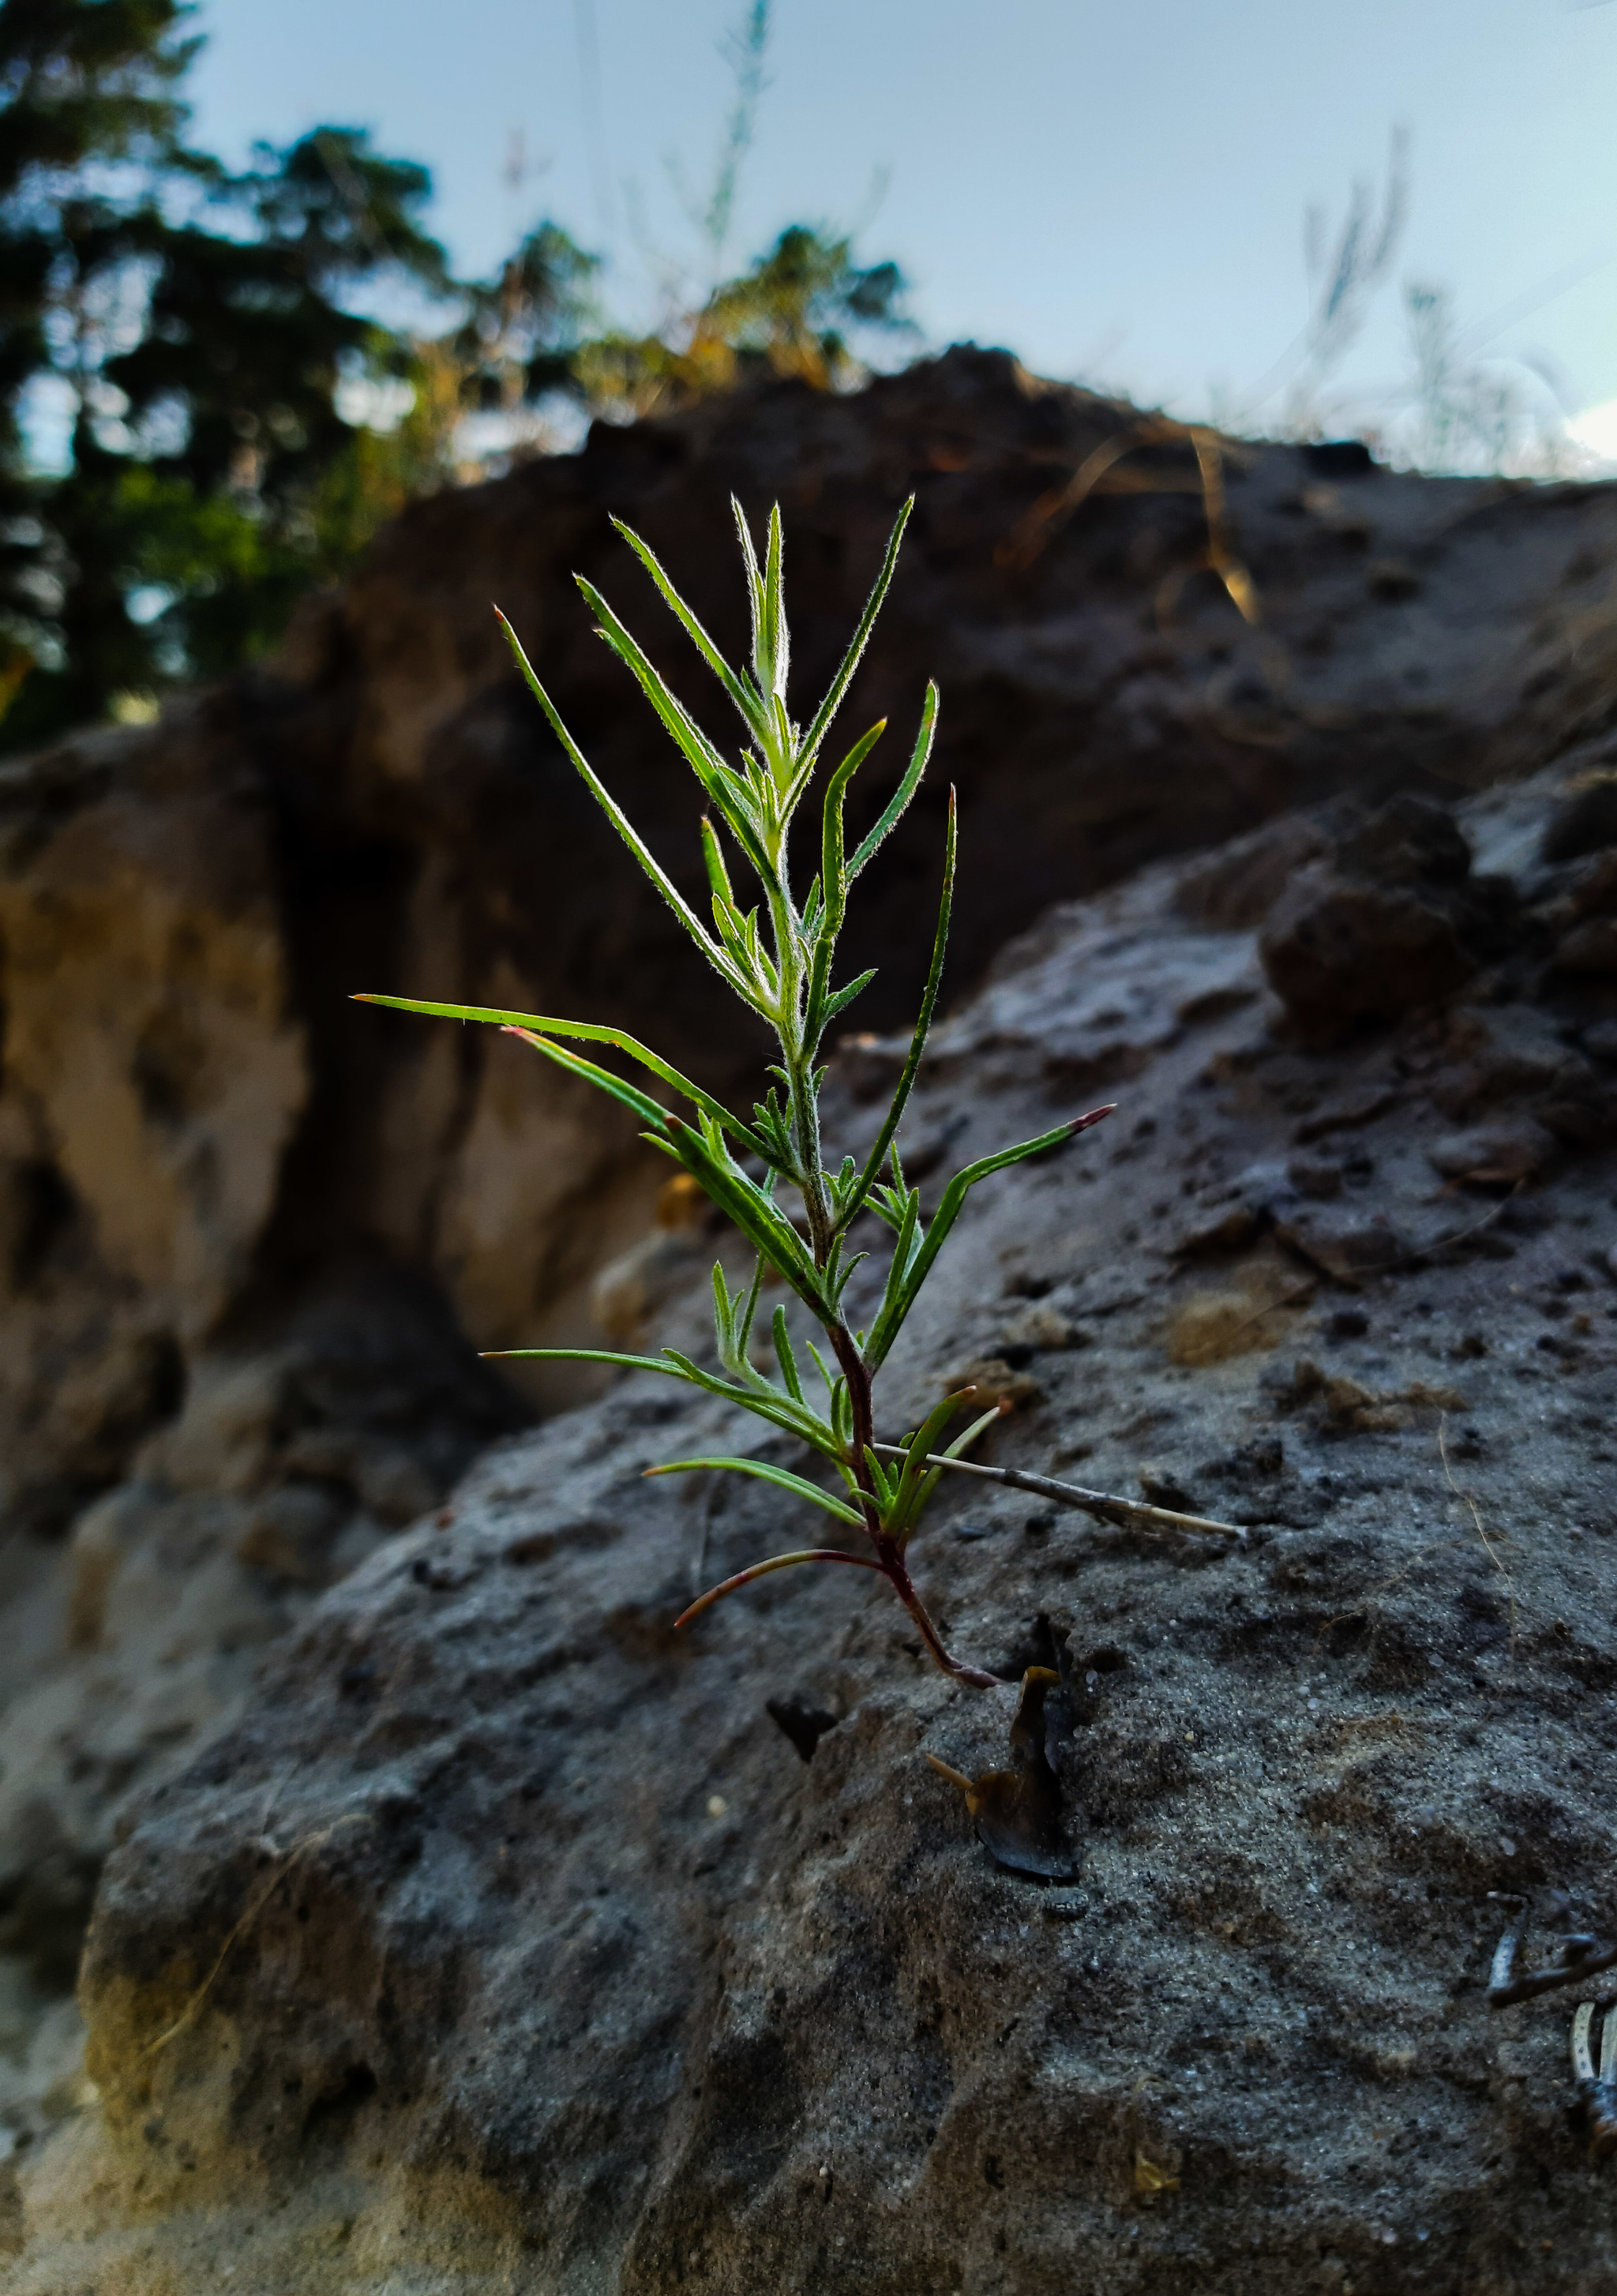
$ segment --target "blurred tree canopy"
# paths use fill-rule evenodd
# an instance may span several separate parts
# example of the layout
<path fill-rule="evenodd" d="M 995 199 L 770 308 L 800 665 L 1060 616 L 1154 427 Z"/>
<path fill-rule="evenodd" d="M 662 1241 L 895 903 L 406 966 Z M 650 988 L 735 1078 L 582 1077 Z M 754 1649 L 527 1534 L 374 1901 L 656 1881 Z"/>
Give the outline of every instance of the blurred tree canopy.
<path fill-rule="evenodd" d="M 592 405 L 627 419 L 665 408 L 762 372 L 798 376 L 818 389 L 847 387 L 863 372 L 846 339 L 853 324 L 902 330 L 903 275 L 891 261 L 863 269 L 855 265 L 850 240 L 793 225 L 782 232 L 773 247 L 742 275 L 718 286 L 694 313 L 659 333 L 636 338 L 610 331 L 579 343 L 570 361 L 575 385 Z"/>
<path fill-rule="evenodd" d="M 239 173 L 189 145 L 182 83 L 198 48 L 183 0 L 0 0 L 0 750 L 30 746 L 76 723 L 151 716 L 165 686 L 224 672 L 273 646 L 302 591 L 340 576 L 410 496 L 487 472 L 550 441 L 546 412 L 562 401 L 619 422 L 770 371 L 838 389 L 862 373 L 849 341 L 856 329 L 902 329 L 902 277 L 891 263 L 860 268 L 848 239 L 796 225 L 750 266 L 646 336 L 612 326 L 597 302 L 601 265 L 554 223 L 541 223 L 489 282 L 458 282 L 423 221 L 432 186 L 423 168 L 373 152 L 364 130 L 324 126 L 285 147 L 259 144 Z M 378 308 L 425 314 L 415 325 L 384 323 Z"/>

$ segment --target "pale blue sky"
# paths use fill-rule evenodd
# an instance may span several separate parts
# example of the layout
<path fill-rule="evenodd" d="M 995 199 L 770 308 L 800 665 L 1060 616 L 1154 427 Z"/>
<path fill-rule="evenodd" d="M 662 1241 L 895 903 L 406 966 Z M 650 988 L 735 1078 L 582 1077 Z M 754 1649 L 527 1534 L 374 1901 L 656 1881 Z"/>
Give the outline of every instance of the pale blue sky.
<path fill-rule="evenodd" d="M 1413 133 L 1413 209 L 1398 271 L 1445 284 L 1479 334 L 1506 314 L 1488 348 L 1553 361 L 1575 406 L 1617 398 L 1617 4 L 1580 7 L 1558 0 L 777 0 L 770 74 L 735 233 L 739 254 L 790 219 L 855 221 L 869 210 L 876 170 L 887 186 L 861 243 L 867 256 L 897 256 L 915 282 L 915 308 L 931 337 L 1008 344 L 1041 372 L 1096 379 L 1194 413 L 1224 393 L 1246 402 L 1306 318 L 1301 218 L 1310 201 L 1340 214 L 1354 175 L 1379 174 L 1395 122 Z M 738 0 L 204 0 L 198 20 L 210 37 L 196 80 L 199 134 L 234 156 L 259 133 L 282 140 L 320 120 L 370 126 L 383 146 L 428 162 L 439 185 L 435 223 L 462 265 L 487 266 L 543 210 L 614 256 L 623 300 L 647 292 L 623 185 L 633 177 L 658 238 L 689 243 L 662 162 L 676 152 L 698 182 L 709 176 L 730 88 L 716 45 Z M 1396 381 L 1405 361 L 1396 295 L 1387 295 L 1349 370 L 1367 389 Z M 580 74 L 580 29 L 594 22 L 605 144 L 592 135 Z M 546 169 L 513 193 L 502 178 L 513 130 Z"/>

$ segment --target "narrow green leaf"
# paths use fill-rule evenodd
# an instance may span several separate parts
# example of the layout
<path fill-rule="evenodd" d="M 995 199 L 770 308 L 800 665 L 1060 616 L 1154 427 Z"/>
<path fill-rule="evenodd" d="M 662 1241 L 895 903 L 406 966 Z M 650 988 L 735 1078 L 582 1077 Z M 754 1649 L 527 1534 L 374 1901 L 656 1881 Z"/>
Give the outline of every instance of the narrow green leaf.
<path fill-rule="evenodd" d="M 821 870 L 817 882 L 823 889 L 824 914 L 819 920 L 806 1010 L 805 1037 L 809 1045 L 817 1044 L 825 1026 L 824 1011 L 831 964 L 845 916 L 848 884 L 844 861 L 844 812 L 847 791 L 853 776 L 885 730 L 886 719 L 878 721 L 857 742 L 828 783 L 823 804 Z M 807 775 L 800 775 L 797 787 L 801 787 Z"/>
<path fill-rule="evenodd" d="M 734 896 L 721 847 L 710 820 L 704 814 L 701 822 L 701 837 L 704 863 L 714 900 L 734 908 Z"/>
<path fill-rule="evenodd" d="M 917 1472 L 920 1464 L 932 1449 L 943 1430 L 962 1406 L 963 1395 L 960 1390 L 948 1395 L 935 1406 L 912 1438 L 907 1448 L 905 1469 L 907 1472 Z"/>
<path fill-rule="evenodd" d="M 908 1442 L 901 1468 L 899 1472 L 895 1508 L 883 1523 L 890 1534 L 903 1540 L 918 1516 L 925 1495 L 927 1473 L 924 1462 L 948 1423 L 962 1406 L 963 1396 L 952 1392 L 935 1406 Z M 931 1470 L 934 1476 L 941 1471 Z"/>
<path fill-rule="evenodd" d="M 943 1452 L 942 1456 L 951 1459 L 961 1457 L 980 1435 L 1003 1416 L 1002 1406 L 997 1403 L 973 1422 Z M 933 1469 L 934 1475 L 941 1471 Z"/>
<path fill-rule="evenodd" d="M 787 1470 L 764 1461 L 735 1457 L 713 1456 L 662 1464 L 643 1471 L 649 1477 L 702 1470 L 726 1469 L 747 1474 L 769 1482 L 812 1504 L 856 1528 L 863 1528 L 863 1518 L 858 1512 L 831 1494 Z"/>
<path fill-rule="evenodd" d="M 752 667 L 758 689 L 757 702 L 760 739 L 767 740 L 771 720 L 768 704 L 768 678 L 763 665 L 766 618 L 766 589 L 750 528 L 738 498 L 732 494 L 731 505 L 741 545 L 747 583 L 751 621 Z"/>
<path fill-rule="evenodd" d="M 920 726 L 909 763 L 896 791 L 872 830 L 860 843 L 848 869 L 848 880 L 851 885 L 903 816 L 923 776 L 930 756 L 939 707 L 939 692 L 935 684 L 928 682 Z"/>
<path fill-rule="evenodd" d="M 775 749 L 779 761 L 776 769 L 777 784 L 784 791 L 796 786 L 792 769 L 795 759 L 793 734 L 782 695 L 776 693 L 772 696 L 772 722 Z M 783 822 L 789 818 L 793 805 L 783 797 L 780 807 L 780 817 Z"/>
<path fill-rule="evenodd" d="M 950 1459 L 960 1457 L 979 1435 L 1003 1415 L 1001 1406 L 997 1404 L 970 1424 L 961 1436 L 947 1447 L 941 1456 Z M 926 1473 L 920 1486 L 910 1518 L 912 1524 L 919 1521 L 944 1472 L 942 1465 L 934 1465 Z"/>
<path fill-rule="evenodd" d="M 836 1295 L 840 1308 L 841 1300 L 855 1271 L 871 1255 L 865 1251 L 860 1251 L 852 1257 L 840 1273 L 836 1286 Z"/>
<path fill-rule="evenodd" d="M 894 1501 L 895 1485 L 873 1449 L 867 1444 L 864 1449 L 864 1458 L 878 1508 L 883 1519 L 883 1528 L 887 1527 L 886 1519 Z"/>
<path fill-rule="evenodd" d="M 715 1260 L 711 1278 L 716 1332 L 721 1362 L 728 1363 L 734 1356 L 734 1333 L 733 1309 L 726 1280 L 721 1262 Z"/>
<path fill-rule="evenodd" d="M 745 931 L 745 920 L 734 904 L 715 892 L 712 898 L 712 910 L 717 935 L 742 978 L 750 978 L 752 962 Z M 754 1001 L 750 988 L 749 1001 Z"/>
<path fill-rule="evenodd" d="M 897 1159 L 896 1136 L 909 1096 L 918 1073 L 940 989 L 951 914 L 956 851 L 956 819 L 955 794 L 951 787 L 947 817 L 945 863 L 939 915 L 929 972 L 908 1054 L 886 1118 L 869 1154 L 858 1183 L 840 1217 L 840 1225 L 846 1228 L 861 1207 L 891 1149 Z M 894 1177 L 901 1181 L 901 1171 L 896 1166 Z"/>
<path fill-rule="evenodd" d="M 625 1054 L 724 1128 L 751 1153 L 761 1153 L 761 1145 L 744 1121 L 726 1110 L 725 1105 L 623 1029 L 496 1008 L 456 1004 L 363 992 L 350 999 L 400 1011 L 497 1026 L 505 1029 L 609 1045 Z"/>
<path fill-rule="evenodd" d="M 871 968 L 858 976 L 850 983 L 826 998 L 820 1009 L 818 1018 L 822 1031 L 845 1010 L 876 976 L 876 968 Z"/>
<path fill-rule="evenodd" d="M 902 537 L 915 502 L 913 495 L 900 510 L 891 536 L 882 568 L 867 600 L 854 636 L 800 750 L 800 760 L 809 764 L 816 757 L 856 670 L 895 570 Z"/>
<path fill-rule="evenodd" d="M 834 1403 L 835 1395 L 843 1383 L 841 1374 L 833 1372 L 827 1365 L 816 1343 L 810 1339 L 805 1344 L 820 1376 Z"/>
<path fill-rule="evenodd" d="M 800 1440 L 835 1464 L 842 1462 L 843 1446 L 832 1423 L 813 1411 L 807 1402 L 797 1403 L 750 1367 L 745 1383 L 722 1378 L 702 1369 L 677 1349 L 670 1348 L 663 1351 L 687 1380 Z"/>
<path fill-rule="evenodd" d="M 667 1136 L 677 1157 L 817 1316 L 825 1315 L 829 1306 L 810 1257 L 791 1223 L 733 1160 L 718 1154 L 698 1131 L 674 1117 L 665 1119 Z"/>
<path fill-rule="evenodd" d="M 529 663 L 516 635 L 502 613 L 495 610 L 523 677 L 540 704 L 563 749 L 594 797 L 637 862 L 704 955 L 723 978 L 736 985 L 723 955 L 586 760 Z"/>
<path fill-rule="evenodd" d="M 743 801 L 744 785 L 666 685 L 647 656 L 599 592 L 584 577 L 574 577 L 579 589 L 599 619 L 599 634 L 628 668 L 755 869 L 767 882 L 771 867 Z"/>
<path fill-rule="evenodd" d="M 918 1189 L 912 1189 L 904 1198 L 882 1300 L 874 1329 L 881 1330 L 882 1316 L 900 1300 L 914 1259 L 920 1221 L 920 1200 Z"/>
<path fill-rule="evenodd" d="M 882 1308 L 865 1350 L 865 1361 L 873 1371 L 883 1361 L 973 1186 L 993 1173 L 1058 1147 L 1113 1111 L 1109 1103 L 1038 1136 L 986 1157 L 956 1175 L 950 1182 L 903 1284 Z"/>
<path fill-rule="evenodd" d="M 612 521 L 647 570 L 664 599 L 685 628 L 752 732 L 761 734 L 766 719 L 756 699 L 728 665 L 696 616 L 679 594 L 648 545 L 621 521 L 615 518 Z"/>
<path fill-rule="evenodd" d="M 558 1349 L 517 1349 L 480 1351 L 480 1360 L 559 1360 L 603 1363 L 629 1370 L 650 1371 L 680 1379 L 696 1386 L 722 1384 L 692 1375 L 693 1367 L 678 1365 L 663 1357 L 648 1357 L 611 1350 L 565 1348 Z"/>
<path fill-rule="evenodd" d="M 886 1225 L 897 1233 L 901 1229 L 907 1201 L 907 1196 L 900 1196 L 896 1190 L 879 1185 L 872 1188 L 866 1201 L 866 1208 L 870 1210 Z"/>
<path fill-rule="evenodd" d="M 784 701 L 787 686 L 790 645 L 784 601 L 784 536 L 778 502 L 771 507 L 767 532 L 764 593 L 764 642 L 767 668 L 759 663 L 760 684 L 765 684 L 776 706 L 777 734 L 784 726 Z"/>
<path fill-rule="evenodd" d="M 799 1407 L 764 1383 L 743 1387 L 705 1371 L 676 1349 L 667 1349 L 662 1357 L 650 1357 L 609 1350 L 538 1348 L 486 1351 L 488 1360 L 547 1360 L 603 1363 L 628 1370 L 648 1371 L 674 1378 L 718 1397 L 802 1441 L 841 1467 L 844 1444 L 829 1422 L 819 1418 L 806 1404 Z"/>
<path fill-rule="evenodd" d="M 659 1136 L 671 1143 L 673 1119 L 661 1106 L 632 1085 L 533 1031 L 508 1025 L 505 1032 L 519 1037 L 566 1071 L 592 1083 L 638 1115 Z"/>
<path fill-rule="evenodd" d="M 761 1254 L 757 1257 L 754 1273 L 742 1311 L 737 1330 L 736 1349 L 738 1358 L 745 1365 L 748 1361 L 747 1352 L 765 1270 L 767 1264 Z"/>
<path fill-rule="evenodd" d="M 784 1386 L 795 1402 L 805 1403 L 800 1374 L 791 1343 L 784 1305 L 780 1303 L 775 1309 L 772 1323 L 773 1341 Z"/>

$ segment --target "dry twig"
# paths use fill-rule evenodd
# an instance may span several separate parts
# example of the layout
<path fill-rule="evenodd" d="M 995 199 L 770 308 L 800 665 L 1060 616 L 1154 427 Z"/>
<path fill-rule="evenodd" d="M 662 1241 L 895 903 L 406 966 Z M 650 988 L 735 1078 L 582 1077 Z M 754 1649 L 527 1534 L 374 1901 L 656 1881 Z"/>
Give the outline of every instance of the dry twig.
<path fill-rule="evenodd" d="M 1018 570 L 1032 563 L 1054 533 L 1096 492 L 1197 491 L 1201 496 L 1207 530 L 1206 546 L 1192 562 L 1170 571 L 1158 586 L 1154 604 L 1159 623 L 1166 625 L 1186 582 L 1198 571 L 1215 573 L 1244 621 L 1254 628 L 1261 623 L 1261 605 L 1254 580 L 1235 551 L 1223 470 L 1230 442 L 1205 426 L 1184 425 L 1160 415 L 1146 415 L 1108 438 L 1088 454 L 1065 482 L 1038 498 L 996 552 L 997 563 Z M 1188 444 L 1197 463 L 1197 478 L 1189 483 L 1117 470 L 1123 458 L 1146 446 Z"/>
<path fill-rule="evenodd" d="M 1159 1531 L 1218 1536 L 1244 1542 L 1248 1534 L 1244 1528 L 1176 1512 L 1117 1496 L 1101 1493 L 1039 1475 L 928 1453 L 922 1464 L 971 1474 L 1043 1497 L 1060 1506 L 1081 1512 L 1120 1527 L 1136 1526 Z M 873 1447 L 880 1455 L 895 1457 L 907 1456 L 901 1446 L 877 1444 Z"/>
<path fill-rule="evenodd" d="M 254 1922 L 282 1882 L 287 1879 L 307 1855 L 325 1844 L 343 1826 L 370 1823 L 370 1813 L 352 1813 L 301 1838 L 282 1853 L 280 1863 L 267 1875 L 225 1939 L 209 1972 L 172 2024 L 146 2046 L 145 2054 L 154 2054 L 178 2036 L 193 2020 L 234 1944 Z"/>
<path fill-rule="evenodd" d="M 1454 1478 L 1446 1448 L 1446 1418 L 1445 1414 L 1440 1417 L 1438 1434 L 1440 1454 L 1449 1488 L 1454 1496 L 1468 1506 L 1481 1543 L 1505 1585 L 1509 1608 L 1509 1647 L 1512 1659 L 1515 1657 L 1517 1636 L 1517 1608 L 1514 1582 L 1509 1572 L 1485 1531 L 1477 1502 L 1473 1495 L 1461 1490 Z"/>

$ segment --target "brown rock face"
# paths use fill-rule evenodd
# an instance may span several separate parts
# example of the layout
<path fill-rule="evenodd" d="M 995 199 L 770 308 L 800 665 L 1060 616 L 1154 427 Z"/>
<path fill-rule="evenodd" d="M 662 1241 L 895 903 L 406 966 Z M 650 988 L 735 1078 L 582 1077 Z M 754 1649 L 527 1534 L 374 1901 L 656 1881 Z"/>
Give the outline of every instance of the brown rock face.
<path fill-rule="evenodd" d="M 1471 849 L 1449 811 L 1426 799 L 1406 791 L 1352 826 L 1338 841 L 1334 857 L 1297 870 L 1264 922 L 1260 948 L 1269 980 L 1300 1025 L 1315 1029 L 1390 1017 L 1442 1002 L 1473 975 L 1485 958 L 1516 947 L 1514 888 L 1505 879 L 1473 877 Z"/>
<path fill-rule="evenodd" d="M 1602 488 L 1506 496 L 1262 448 L 1230 472 L 1231 514 L 1267 619 L 1250 634 L 1211 581 L 1174 586 L 1205 539 L 1171 447 L 1027 554 L 1001 546 L 1129 412 L 964 351 L 843 400 L 776 386 L 413 510 L 348 593 L 314 604 L 281 661 L 135 734 L 96 734 L 0 771 L 0 901 L 8 1028 L 0 1090 L 0 1449 L 11 1526 L 0 1591 L 0 2234 L 20 2296 L 97 2287 L 218 2296 L 222 2254 L 266 2290 L 334 2295 L 411 2270 L 424 2296 L 549 2289 L 1055 2290 L 1339 2286 L 1417 2254 L 1470 2296 L 1518 2238 L 1594 2286 L 1612 2271 L 1560 2114 L 1562 2036 L 1542 2022 L 1503 2047 L 1473 1988 L 1490 1888 L 1567 1887 L 1599 1917 L 1613 1901 L 1598 1716 L 1616 1665 L 1592 1556 L 1604 1532 L 1617 976 L 1587 961 L 1617 908 L 1605 820 L 1617 500 Z M 866 881 L 854 962 L 882 965 L 842 1061 L 832 1131 L 868 1142 L 931 937 L 944 785 L 960 789 L 964 858 L 951 1017 L 936 1037 L 907 1159 L 929 1192 L 968 1156 L 1105 1097 L 1125 1103 L 1110 1137 L 985 1188 L 889 1403 L 900 1430 L 962 1365 L 989 1366 L 1014 1404 L 999 1456 L 1241 1522 L 1246 1546 L 1179 1554 L 974 1492 L 934 1535 L 935 1596 L 960 1643 L 1006 1669 L 1054 1668 L 1078 1734 L 1056 1764 L 1079 1885 L 1058 1898 L 984 1866 L 923 1749 L 968 1777 L 1005 1766 L 1004 1717 L 920 1674 L 896 1627 L 834 1586 L 783 1584 L 670 1640 L 694 1568 L 756 1559 L 784 1503 L 642 1482 L 646 1460 L 735 1439 L 664 1392 L 612 1390 L 538 1432 L 467 1345 L 616 1334 L 697 1344 L 707 1233 L 651 1213 L 661 1168 L 509 1039 L 350 1006 L 358 987 L 626 1021 L 718 1089 L 754 1089 L 758 1066 L 515 683 L 486 608 L 497 596 L 603 773 L 683 885 L 695 884 L 694 798 L 571 593 L 570 566 L 602 582 L 708 724 L 720 719 L 607 522 L 641 525 L 726 644 L 741 640 L 724 497 L 785 506 L 802 692 L 830 668 L 905 494 L 919 496 L 906 562 L 848 724 L 891 712 L 897 753 L 927 675 L 945 687 L 935 783 Z M 86 1975 L 99 2104 L 78 2072 L 65 1980 L 106 1858 Z M 1136 864 L 1235 835 L 1174 881 Z M 1552 757 L 1542 782 L 1436 804 Z"/>
<path fill-rule="evenodd" d="M 1611 1087 L 1612 991 L 1529 964 L 1473 1001 L 1301 1047 L 1254 995 L 1255 933 L 1195 924 L 1166 869 L 1041 919 L 942 1032 L 912 1125 L 948 1169 L 1073 1105 L 1028 1047 L 1056 1042 L 1122 1103 L 1113 1127 L 981 1193 L 894 1360 L 882 1423 L 903 1428 L 967 1360 L 1023 1382 L 986 1456 L 1233 1522 L 1245 1540 L 1129 1535 L 962 1478 L 916 1543 L 925 1593 L 959 1647 L 1009 1677 L 1046 1667 L 1043 1882 L 989 1857 L 956 1784 L 1015 1783 L 1014 1693 L 964 1693 L 925 1665 L 901 1612 L 830 1571 L 773 1578 L 676 1636 L 669 1623 L 694 1587 L 807 1534 L 798 1505 L 756 1484 L 679 1493 L 642 1469 L 738 1442 L 724 1407 L 644 1375 L 488 1453 L 439 1514 L 377 1547 L 272 1650 L 240 1721 L 126 1818 L 103 1878 L 81 1980 L 96 2094 L 23 2161 L 13 2296 L 98 2287 L 215 2296 L 222 2254 L 242 2285 L 334 2296 L 405 2275 L 426 2296 L 709 2287 L 726 2296 L 900 2296 L 932 2289 L 1284 2296 L 1309 2287 L 1508 2292 L 1611 2284 L 1610 2226 L 1573 2103 L 1565 2040 L 1576 1988 L 1498 2014 L 1483 1990 L 1509 1892 L 1555 1927 L 1611 1937 L 1612 1411 L 1617 1394 Z M 242 1374 L 182 1419 L 167 1472 L 240 1484 L 267 1440 L 264 1392 Z M 1485 865 L 1527 849 L 1558 777 L 1467 806 L 1456 832 Z M 705 1282 L 649 1304 L 656 1341 L 697 1346 Z M 119 1532 L 104 1520 L 80 1555 L 87 1631 L 119 1632 L 96 1574 Z M 827 1104 L 833 1152 L 866 1144 L 878 1111 L 839 1081 Z M 1548 1160 L 1547 1112 L 1578 1095 L 1608 1131 Z M 1488 1126 L 1457 1152 L 1449 1108 L 1482 1091 Z M 1547 1158 L 1509 1164 L 1510 1127 Z"/>
<path fill-rule="evenodd" d="M 6 1029 L 0 1108 L 0 1199 L 8 1341 L 0 1367 L 1 1497 L 10 1516 L 59 1518 L 78 1496 L 119 1474 L 144 1430 L 176 1407 L 185 1360 L 246 1284 L 280 1185 L 283 1157 L 308 1099 L 306 1034 L 294 1012 L 269 810 L 246 775 L 227 770 L 199 726 L 171 734 L 160 767 L 137 736 L 99 734 L 68 752 L 8 771 L 1 786 L 0 946 L 4 947 Z"/>
<path fill-rule="evenodd" d="M 1265 968 L 1272 984 L 1291 1009 L 1309 1021 L 1386 1017 L 1438 1000 L 1456 990 L 1474 969 L 1449 918 L 1411 889 L 1345 881 L 1326 868 L 1312 868 L 1300 873 L 1268 921 L 1261 945 Z"/>

